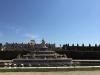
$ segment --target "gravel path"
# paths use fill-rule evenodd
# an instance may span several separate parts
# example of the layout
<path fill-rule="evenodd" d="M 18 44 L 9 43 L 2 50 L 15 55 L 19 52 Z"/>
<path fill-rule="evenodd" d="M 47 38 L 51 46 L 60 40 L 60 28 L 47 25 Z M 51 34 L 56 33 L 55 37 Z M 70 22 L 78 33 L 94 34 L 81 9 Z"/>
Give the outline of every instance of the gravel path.
<path fill-rule="evenodd" d="M 99 69 L 98 71 L 76 71 L 62 72 L 1 72 L 0 75 L 99 75 L 100 73 Z"/>

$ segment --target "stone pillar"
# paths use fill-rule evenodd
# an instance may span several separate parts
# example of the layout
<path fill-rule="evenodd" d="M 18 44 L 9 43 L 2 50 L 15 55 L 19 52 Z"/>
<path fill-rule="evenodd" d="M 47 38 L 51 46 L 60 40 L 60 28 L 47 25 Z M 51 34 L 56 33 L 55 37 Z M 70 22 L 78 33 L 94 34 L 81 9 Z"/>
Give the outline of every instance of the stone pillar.
<path fill-rule="evenodd" d="M 8 63 L 9 67 L 10 69 L 12 64 L 12 63 Z"/>
<path fill-rule="evenodd" d="M 14 68 L 18 67 L 16 66 L 18 65 L 14 64 Z"/>
<path fill-rule="evenodd" d="M 32 67 L 32 64 L 29 63 L 29 67 Z"/>
<path fill-rule="evenodd" d="M 8 65 L 8 63 L 4 63 L 4 67 L 7 67 Z"/>
<path fill-rule="evenodd" d="M 21 67 L 24 67 L 24 64 L 21 64 Z"/>

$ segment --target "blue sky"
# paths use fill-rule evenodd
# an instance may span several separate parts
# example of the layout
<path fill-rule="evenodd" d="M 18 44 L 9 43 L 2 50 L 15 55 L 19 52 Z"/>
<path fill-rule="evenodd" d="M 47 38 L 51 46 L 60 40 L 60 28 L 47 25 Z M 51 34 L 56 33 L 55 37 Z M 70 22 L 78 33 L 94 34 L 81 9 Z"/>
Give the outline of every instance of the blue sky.
<path fill-rule="evenodd" d="M 83 44 L 81 43 L 90 44 L 88 43 L 96 44 L 94 43 L 100 44 L 100 0 L 0 0 L 0 42 L 20 42 L 24 41 L 23 42 L 27 41 L 31 39 L 36 39 L 34 40 L 40 41 L 43 37 L 47 42 L 60 44 L 71 43 L 69 44 L 76 43 Z"/>

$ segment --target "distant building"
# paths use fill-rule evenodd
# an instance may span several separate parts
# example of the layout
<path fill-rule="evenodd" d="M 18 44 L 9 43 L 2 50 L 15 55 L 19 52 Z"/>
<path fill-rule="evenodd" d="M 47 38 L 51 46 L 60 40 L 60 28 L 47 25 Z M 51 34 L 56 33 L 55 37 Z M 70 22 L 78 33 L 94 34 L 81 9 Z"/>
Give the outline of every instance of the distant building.
<path fill-rule="evenodd" d="M 43 39 L 41 44 L 35 44 L 34 46 L 34 50 L 27 54 L 22 56 L 21 58 L 13 59 L 13 64 L 16 64 L 18 66 L 19 65 L 20 67 L 22 63 L 24 67 L 25 66 L 54 66 L 52 67 L 61 66 L 70 66 L 72 62 L 72 59 L 71 58 L 67 58 L 65 55 L 61 55 L 57 54 L 53 49 L 52 51 L 52 47 L 55 47 L 55 45 L 47 44 L 46 45 L 44 40 Z M 51 46 L 50 48 L 48 47 Z"/>

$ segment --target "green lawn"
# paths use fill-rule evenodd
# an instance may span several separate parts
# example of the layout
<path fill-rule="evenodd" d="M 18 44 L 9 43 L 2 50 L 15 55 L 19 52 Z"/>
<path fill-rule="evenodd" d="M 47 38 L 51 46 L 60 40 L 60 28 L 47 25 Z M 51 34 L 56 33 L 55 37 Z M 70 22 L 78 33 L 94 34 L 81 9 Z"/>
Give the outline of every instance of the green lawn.
<path fill-rule="evenodd" d="M 0 68 L 0 72 L 50 72 L 53 71 L 51 72 L 56 71 L 89 71 L 96 70 L 100 70 L 100 67 L 94 67 L 92 68 Z"/>

